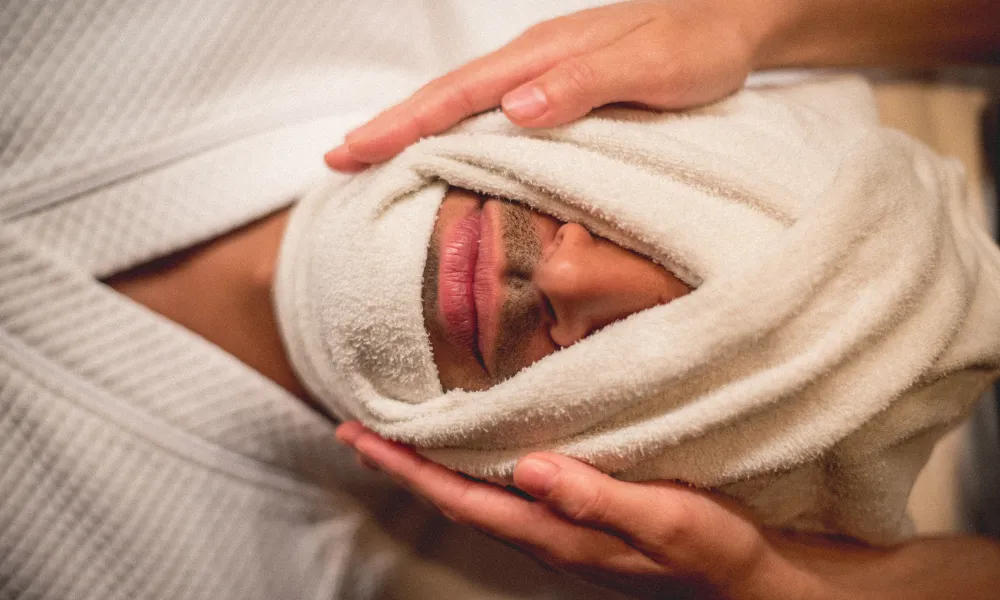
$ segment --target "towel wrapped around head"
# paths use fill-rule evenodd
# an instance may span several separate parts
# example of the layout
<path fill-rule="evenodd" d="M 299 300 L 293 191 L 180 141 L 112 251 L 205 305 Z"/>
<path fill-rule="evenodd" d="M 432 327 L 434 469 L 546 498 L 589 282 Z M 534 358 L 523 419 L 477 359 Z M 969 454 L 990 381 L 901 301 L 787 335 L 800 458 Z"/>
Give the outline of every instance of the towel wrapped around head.
<path fill-rule="evenodd" d="M 475 476 L 505 481 L 519 457 L 542 448 L 576 457 L 625 480 L 677 480 L 727 493 L 750 507 L 765 524 L 853 536 L 875 543 L 897 541 L 911 532 L 904 508 L 911 485 L 938 437 L 964 416 L 1000 366 L 1000 253 L 970 211 L 961 167 L 904 135 L 879 126 L 868 84 L 854 78 L 834 78 L 787 86 L 745 90 L 717 104 L 678 115 L 609 107 L 571 125 L 545 130 L 518 129 L 497 112 L 479 116 L 440 136 L 423 140 L 386 165 L 308 195 L 294 211 L 282 249 L 275 295 L 283 335 L 294 367 L 312 394 L 338 418 L 358 420 L 386 437 L 414 445 L 430 459 Z M 592 231 L 663 265 L 695 290 L 682 298 L 629 316 L 541 360 L 487 391 L 441 390 L 421 310 L 422 272 L 436 211 L 449 185 L 513 200 Z"/>

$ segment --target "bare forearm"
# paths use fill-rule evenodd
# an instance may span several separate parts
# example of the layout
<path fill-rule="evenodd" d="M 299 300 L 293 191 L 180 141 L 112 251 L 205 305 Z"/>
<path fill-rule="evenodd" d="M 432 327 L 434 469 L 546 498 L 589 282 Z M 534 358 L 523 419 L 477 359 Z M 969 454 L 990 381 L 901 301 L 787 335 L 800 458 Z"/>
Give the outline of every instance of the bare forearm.
<path fill-rule="evenodd" d="M 754 63 L 757 69 L 791 66 L 885 66 L 918 67 L 995 62 L 1000 54 L 1000 2 L 991 0 L 749 0 L 768 16 L 758 20 L 762 27 L 760 43 Z"/>
<path fill-rule="evenodd" d="M 410 98 L 349 135 L 347 141 L 326 155 L 329 166 L 349 173 L 390 158 L 420 138 L 440 132 L 471 115 L 500 105 L 516 125 L 529 128 L 552 127 L 568 123 L 603 105 L 625 101 L 660 110 L 677 110 L 716 101 L 741 88 L 751 70 L 782 67 L 861 66 L 927 67 L 940 65 L 997 62 L 1000 57 L 1000 0 L 634 0 L 591 9 L 541 23 L 502 48 L 432 82 Z"/>
<path fill-rule="evenodd" d="M 884 600 L 934 600 L 959 597 L 969 600 L 994 599 L 1000 595 L 1000 542 L 985 537 L 922 538 L 891 550 L 851 550 L 842 546 L 804 550 L 800 547 L 787 559 L 796 564 L 805 581 L 801 596 L 803 600 L 875 599 Z"/>

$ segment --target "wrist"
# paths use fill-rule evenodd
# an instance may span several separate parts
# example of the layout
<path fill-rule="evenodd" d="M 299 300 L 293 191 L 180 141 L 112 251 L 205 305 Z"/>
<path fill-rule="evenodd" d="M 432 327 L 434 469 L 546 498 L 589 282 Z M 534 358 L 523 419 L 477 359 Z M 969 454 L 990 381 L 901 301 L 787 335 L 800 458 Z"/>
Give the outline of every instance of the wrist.
<path fill-rule="evenodd" d="M 779 537 L 772 537 L 768 544 L 768 549 L 762 553 L 753 568 L 748 570 L 742 579 L 733 582 L 733 587 L 719 596 L 736 600 L 840 600 L 862 600 L 860 596 L 846 594 L 833 582 L 820 574 L 810 562 L 815 556 L 804 559 L 794 551 L 788 552 L 790 548 L 803 549 L 798 543 L 789 540 L 795 539 L 795 534 L 778 534 L 790 536 L 788 540 L 783 540 Z M 822 554 L 820 547 L 815 545 L 806 555 Z"/>
<path fill-rule="evenodd" d="M 750 63 L 752 70 L 759 70 L 786 67 L 798 64 L 794 54 L 794 38 L 806 24 L 809 0 L 745 0 L 742 4 L 741 21 L 751 49 Z"/>
<path fill-rule="evenodd" d="M 781 580 L 772 578 L 768 593 L 758 595 L 753 598 L 788 598 L 798 600 L 926 600 L 954 597 L 956 590 L 963 589 L 962 597 L 969 600 L 995 598 L 1000 585 L 1000 542 L 986 538 L 968 537 L 920 538 L 895 546 L 877 548 L 819 539 L 795 542 L 794 538 L 773 540 L 774 546 L 786 566 Z"/>

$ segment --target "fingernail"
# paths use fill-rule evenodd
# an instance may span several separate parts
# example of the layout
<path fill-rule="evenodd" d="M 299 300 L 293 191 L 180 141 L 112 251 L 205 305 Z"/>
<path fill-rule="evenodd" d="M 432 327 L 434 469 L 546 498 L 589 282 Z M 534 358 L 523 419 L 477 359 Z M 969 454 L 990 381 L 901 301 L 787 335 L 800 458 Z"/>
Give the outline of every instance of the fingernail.
<path fill-rule="evenodd" d="M 559 467 L 552 462 L 539 458 L 527 458 L 522 460 L 517 464 L 514 475 L 516 485 L 525 492 L 537 497 L 546 496 L 552 488 L 554 483 L 554 478 L 559 471 Z"/>
<path fill-rule="evenodd" d="M 547 109 L 547 100 L 542 90 L 534 86 L 529 85 L 518 88 L 503 97 L 501 103 L 503 110 L 510 116 L 522 120 L 530 120 L 540 117 Z"/>

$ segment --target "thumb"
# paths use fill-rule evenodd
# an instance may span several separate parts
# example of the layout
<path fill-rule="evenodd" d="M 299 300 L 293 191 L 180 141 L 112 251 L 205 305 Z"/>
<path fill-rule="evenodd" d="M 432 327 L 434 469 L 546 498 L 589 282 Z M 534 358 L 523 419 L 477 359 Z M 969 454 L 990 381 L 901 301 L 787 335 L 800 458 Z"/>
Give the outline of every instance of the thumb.
<path fill-rule="evenodd" d="M 641 67 L 636 59 L 626 60 L 622 55 L 623 49 L 617 45 L 611 45 L 592 52 L 570 57 L 560 62 L 543 74 L 502 96 L 501 105 L 506 115 L 516 124 L 525 127 L 552 127 L 573 121 L 585 115 L 595 108 L 616 101 L 642 101 L 649 84 L 650 73 Z"/>
<path fill-rule="evenodd" d="M 767 546 L 756 526 L 734 510 L 706 494 L 683 485 L 665 482 L 649 483 L 632 483 L 616 480 L 579 461 L 550 453 L 536 453 L 521 459 L 514 472 L 514 481 L 517 486 L 571 521 L 594 528 L 608 531 L 679 575 L 703 576 L 719 585 L 744 577 L 757 566 Z"/>

